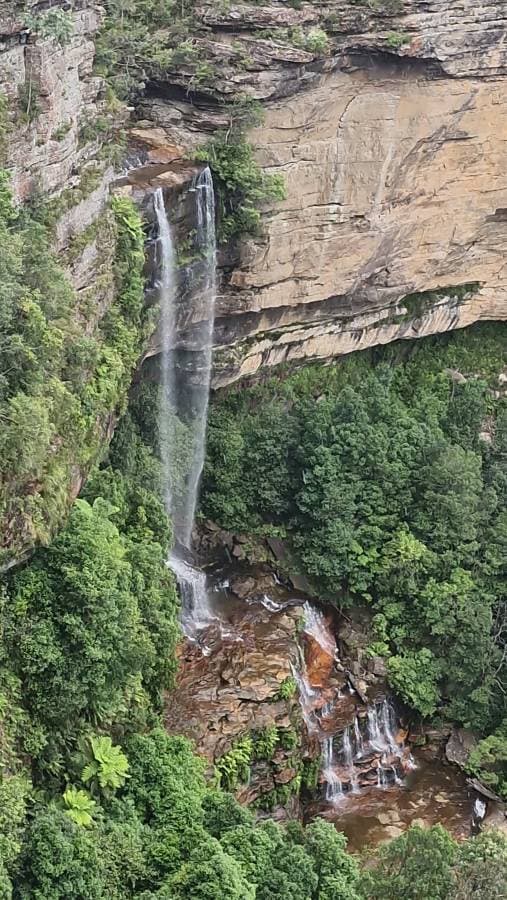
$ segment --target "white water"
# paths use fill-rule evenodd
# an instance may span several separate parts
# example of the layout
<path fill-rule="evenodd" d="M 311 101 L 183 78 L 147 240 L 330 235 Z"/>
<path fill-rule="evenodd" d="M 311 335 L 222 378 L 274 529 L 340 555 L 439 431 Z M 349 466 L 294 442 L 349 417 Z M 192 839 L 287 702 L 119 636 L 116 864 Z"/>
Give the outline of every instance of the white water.
<path fill-rule="evenodd" d="M 204 572 L 192 566 L 178 556 L 172 554 L 168 564 L 176 576 L 180 589 L 182 604 L 181 622 L 184 633 L 191 637 L 200 629 L 207 626 L 214 616 L 209 604 L 209 600 L 206 582 L 206 576 Z"/>
<path fill-rule="evenodd" d="M 154 207 L 158 228 L 159 264 L 159 284 L 162 348 L 161 361 L 160 446 L 163 471 L 163 488 L 165 504 L 173 524 L 176 547 L 190 548 L 200 480 L 204 463 L 206 427 L 211 373 L 216 279 L 215 203 L 211 173 L 207 167 L 196 179 L 193 186 L 196 200 L 196 246 L 201 258 L 185 312 L 185 321 L 189 323 L 190 336 L 183 343 L 178 334 L 178 304 L 174 242 L 161 188 L 154 193 Z M 208 599 L 205 575 L 186 563 L 176 551 L 167 562 L 177 576 L 182 598 L 182 624 L 186 635 L 193 638 L 198 630 L 206 626 L 212 617 Z"/>
<path fill-rule="evenodd" d="M 303 657 L 301 654 L 300 669 L 291 664 L 291 670 L 297 685 L 299 694 L 299 700 L 304 720 L 309 734 L 315 733 L 318 729 L 318 723 L 315 714 L 315 702 L 319 694 L 318 690 L 311 687 L 307 675 L 306 665 Z"/>
<path fill-rule="evenodd" d="M 159 431 L 160 452 L 162 463 L 163 490 L 165 506 L 170 516 L 174 514 L 174 487 L 173 480 L 174 462 L 176 455 L 176 435 L 174 417 L 177 408 L 174 357 L 173 347 L 176 331 L 176 277 L 175 252 L 171 226 L 165 208 L 163 191 L 160 187 L 154 194 L 154 207 L 158 228 L 159 256 L 159 287 L 160 321 L 162 343 L 161 364 L 161 389 Z"/>
<path fill-rule="evenodd" d="M 360 759 L 363 754 L 364 750 L 364 744 L 362 735 L 360 730 L 358 717 L 356 716 L 354 720 L 354 735 L 356 755 L 356 759 Z"/>
<path fill-rule="evenodd" d="M 305 633 L 313 637 L 322 648 L 325 651 L 334 657 L 336 653 L 336 642 L 329 628 L 321 611 L 319 610 L 309 602 L 305 602 L 304 607 L 304 629 Z"/>
<path fill-rule="evenodd" d="M 175 255 L 170 223 L 165 208 L 162 188 L 155 191 L 154 206 L 158 227 L 160 258 L 159 273 L 162 349 L 161 358 L 162 380 L 160 427 L 160 442 L 164 476 L 164 494 L 167 508 L 172 519 L 176 542 L 186 549 L 190 547 L 192 530 L 205 451 L 205 437 L 211 372 L 214 314 L 216 287 L 216 264 L 215 211 L 213 187 L 210 171 L 206 169 L 197 178 L 193 188 L 196 200 L 197 247 L 201 260 L 185 313 L 191 333 L 184 343 L 178 344 L 178 313 L 176 283 Z"/>
<path fill-rule="evenodd" d="M 358 793 L 359 789 L 358 785 L 357 774 L 354 763 L 355 756 L 352 745 L 349 726 L 347 726 L 344 731 L 343 736 L 343 754 L 344 762 L 349 771 L 350 775 L 351 788 L 353 793 Z"/>
<path fill-rule="evenodd" d="M 190 363 L 185 381 L 187 408 L 182 412 L 191 426 L 192 454 L 182 506 L 179 537 L 184 547 L 189 547 L 197 502 L 200 480 L 204 462 L 206 429 L 211 375 L 213 335 L 216 291 L 216 258 L 215 201 L 211 171 L 207 167 L 196 179 L 195 186 L 197 213 L 197 245 L 203 259 L 203 273 L 198 292 L 197 323 L 195 329 L 194 343 L 197 349 L 189 354 Z"/>
<path fill-rule="evenodd" d="M 386 751 L 389 747 L 389 743 L 385 736 L 381 733 L 378 713 L 376 704 L 367 708 L 367 724 L 368 742 L 372 748 L 380 752 Z"/>
<path fill-rule="evenodd" d="M 475 823 L 480 823 L 485 817 L 487 809 L 487 805 L 485 801 L 481 798 L 477 797 L 474 802 L 473 809 L 473 815 Z"/>
<path fill-rule="evenodd" d="M 333 737 L 329 736 L 322 739 L 321 743 L 322 763 L 322 773 L 326 783 L 326 790 L 325 797 L 328 802 L 335 804 L 339 802 L 343 796 L 343 791 L 341 782 L 334 770 L 334 766 L 335 762 L 334 758 Z"/>
<path fill-rule="evenodd" d="M 358 717 L 338 735 L 330 736 L 326 735 L 321 738 L 321 772 L 326 785 L 326 800 L 334 796 L 336 775 L 329 757 L 329 747 L 339 742 L 337 751 L 343 764 L 343 771 L 347 771 L 347 778 L 340 786 L 339 797 L 345 796 L 347 790 L 356 795 L 361 790 L 359 782 L 362 769 L 360 767 L 366 760 L 366 772 L 368 768 L 368 760 L 372 752 L 380 755 L 376 763 L 377 776 L 376 781 L 378 788 L 384 790 L 391 784 L 401 785 L 403 782 L 399 772 L 399 765 L 393 764 L 393 757 L 403 761 L 404 768 L 411 768 L 413 763 L 402 742 L 398 743 L 395 736 L 397 729 L 396 714 L 388 699 L 367 708 L 366 725 L 366 733 L 363 734 L 361 723 Z"/>

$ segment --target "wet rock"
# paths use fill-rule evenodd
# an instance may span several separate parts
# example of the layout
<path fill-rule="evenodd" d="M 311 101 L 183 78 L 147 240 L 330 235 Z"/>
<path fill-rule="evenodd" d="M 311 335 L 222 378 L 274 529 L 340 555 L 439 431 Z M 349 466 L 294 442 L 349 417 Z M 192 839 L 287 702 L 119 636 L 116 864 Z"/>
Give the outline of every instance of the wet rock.
<path fill-rule="evenodd" d="M 245 599 L 250 595 L 255 592 L 256 586 L 256 580 L 251 576 L 236 575 L 231 579 L 230 586 L 231 591 L 238 597 L 241 599 Z M 233 553 L 236 548 L 235 546 Z"/>
<path fill-rule="evenodd" d="M 477 779 L 467 779 L 467 783 L 478 793 L 482 796 L 489 800 L 496 801 L 501 803 L 501 799 L 492 790 Z"/>
<path fill-rule="evenodd" d="M 385 660 L 379 656 L 375 656 L 369 661 L 368 665 L 369 671 L 374 675 L 378 677 L 382 678 L 386 677 L 387 673 L 387 668 Z"/>
<path fill-rule="evenodd" d="M 334 665 L 334 656 L 319 644 L 317 640 L 309 635 L 305 635 L 305 655 L 308 681 L 313 688 L 317 687 L 322 688 L 326 686 L 329 680 L 330 675 Z"/>
<path fill-rule="evenodd" d="M 293 780 L 297 775 L 297 770 L 293 768 L 286 768 L 279 772 L 274 775 L 274 779 L 275 783 L 280 784 L 285 784 Z"/>
<path fill-rule="evenodd" d="M 357 679 L 352 673 L 348 673 L 348 678 L 351 685 L 363 703 L 366 705 L 368 704 L 367 688 L 367 684 L 361 679 Z"/>

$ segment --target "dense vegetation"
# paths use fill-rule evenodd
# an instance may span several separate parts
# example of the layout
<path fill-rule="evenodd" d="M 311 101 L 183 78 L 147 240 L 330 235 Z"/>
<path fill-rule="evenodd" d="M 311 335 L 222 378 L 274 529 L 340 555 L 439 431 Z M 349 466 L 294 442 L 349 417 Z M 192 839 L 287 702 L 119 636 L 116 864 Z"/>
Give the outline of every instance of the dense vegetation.
<path fill-rule="evenodd" d="M 61 264 L 51 249 L 51 208 L 39 199 L 20 212 L 12 203 L 6 174 L 0 171 L 0 231 L 2 250 L 0 265 L 0 341 L 2 364 L 0 370 L 0 512 L 2 531 L 0 564 L 24 548 L 24 543 L 47 542 L 68 508 L 76 468 L 86 471 L 96 458 L 110 414 L 122 406 L 144 335 L 143 284 L 139 269 L 143 259 L 143 234 L 139 218 L 128 200 L 114 200 L 112 211 L 105 214 L 103 240 L 112 253 L 116 244 L 116 261 L 109 290 L 110 306 L 98 322 L 96 306 L 84 292 L 78 299 Z"/>
<path fill-rule="evenodd" d="M 145 385 L 123 419 L 106 460 L 89 481 L 84 498 L 76 502 L 67 525 L 48 548 L 39 550 L 29 564 L 4 579 L 0 684 L 1 736 L 0 897 L 24 900 L 76 900 L 182 898 L 197 900 L 337 900 L 463 898 L 471 878 L 482 885 L 483 898 L 501 898 L 507 864 L 507 842 L 491 835 L 458 847 L 442 829 L 414 830 L 379 852 L 375 868 L 363 869 L 346 851 L 345 839 L 329 824 L 319 820 L 304 829 L 295 824 L 285 829 L 272 822 L 259 823 L 228 794 L 206 784 L 203 762 L 194 755 L 187 739 L 167 735 L 161 726 L 162 693 L 173 681 L 178 606 L 172 578 L 165 564 L 171 530 L 158 497 L 160 481 L 159 465 L 139 429 L 155 441 L 153 392 Z"/>
<path fill-rule="evenodd" d="M 507 477 L 507 404 L 498 379 L 505 364 L 505 326 L 495 325 L 456 334 L 451 339 L 424 341 L 407 352 L 398 346 L 377 354 L 375 365 L 367 353 L 330 367 L 314 367 L 246 389 L 235 389 L 215 399 L 209 425 L 209 453 L 204 482 L 204 513 L 227 528 L 243 531 L 272 531 L 287 536 L 297 564 L 313 582 L 315 590 L 341 608 L 360 603 L 372 611 L 372 652 L 385 656 L 392 685 L 411 706 L 427 716 L 439 710 L 452 719 L 493 734 L 470 762 L 476 772 L 491 765 L 490 782 L 501 789 L 505 760 L 506 617 Z"/>

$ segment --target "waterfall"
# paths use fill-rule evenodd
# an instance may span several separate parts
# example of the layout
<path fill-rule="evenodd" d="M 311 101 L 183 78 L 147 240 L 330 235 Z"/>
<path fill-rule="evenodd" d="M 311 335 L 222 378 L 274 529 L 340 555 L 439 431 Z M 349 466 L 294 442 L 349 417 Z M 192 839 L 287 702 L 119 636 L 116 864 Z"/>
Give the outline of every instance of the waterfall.
<path fill-rule="evenodd" d="M 369 706 L 367 710 L 367 718 L 368 740 L 372 748 L 380 752 L 383 752 L 387 750 L 389 746 L 388 742 L 381 732 L 377 706 Z"/>
<path fill-rule="evenodd" d="M 322 764 L 322 775 L 326 784 L 325 800 L 336 805 L 343 796 L 342 784 L 334 770 L 334 757 L 333 736 L 322 738 L 321 744 Z"/>
<path fill-rule="evenodd" d="M 396 728 L 396 718 L 394 710 L 388 700 L 386 699 L 382 702 L 380 719 L 382 726 L 383 734 L 391 752 L 397 755 L 401 755 L 400 747 L 396 740 L 394 733 Z"/>
<path fill-rule="evenodd" d="M 308 680 L 305 661 L 303 656 L 301 656 L 300 664 L 301 668 L 299 669 L 295 666 L 291 664 L 291 671 L 298 688 L 300 705 L 305 723 L 310 734 L 314 733 L 318 727 L 315 714 L 315 702 L 319 695 L 318 690 L 312 688 Z"/>
<path fill-rule="evenodd" d="M 159 187 L 154 194 L 154 207 L 158 228 L 159 262 L 159 287 L 160 321 L 162 348 L 161 359 L 161 391 L 159 427 L 159 439 L 162 468 L 163 490 L 165 506 L 171 516 L 174 511 L 173 467 L 176 454 L 176 432 L 174 419 L 177 403 L 174 364 L 174 346 L 176 331 L 176 276 L 175 253 L 171 227 L 165 208 L 163 190 Z"/>
<path fill-rule="evenodd" d="M 169 564 L 177 579 L 180 589 L 182 604 L 181 622 L 184 633 L 189 637 L 193 637 L 195 632 L 209 624 L 213 618 L 213 614 L 209 604 L 205 573 L 189 564 L 180 557 L 172 554 Z"/>
<path fill-rule="evenodd" d="M 364 750 L 364 744 L 362 735 L 360 730 L 358 718 L 356 714 L 354 721 L 354 729 L 355 751 L 356 758 L 360 759 L 363 754 Z"/>
<path fill-rule="evenodd" d="M 358 785 L 357 774 L 354 763 L 355 756 L 353 752 L 349 726 L 347 726 L 344 731 L 343 736 L 343 757 L 345 765 L 349 771 L 351 788 L 353 793 L 358 793 L 359 789 Z"/>
<path fill-rule="evenodd" d="M 304 605 L 304 632 L 314 638 L 324 651 L 334 658 L 336 653 L 336 642 L 329 628 L 321 611 L 307 601 Z"/>
<path fill-rule="evenodd" d="M 193 343 L 198 348 L 187 355 L 182 415 L 190 425 L 192 451 L 183 500 L 181 507 L 178 538 L 185 548 L 190 546 L 192 529 L 198 497 L 199 484 L 204 462 L 206 429 L 211 375 L 213 334 L 216 291 L 216 259 L 215 200 L 211 173 L 208 166 L 195 180 L 197 230 L 196 241 L 198 250 L 202 257 L 202 275 L 197 294 L 196 324 L 193 333 Z"/>
<path fill-rule="evenodd" d="M 196 265 L 189 299 L 185 308 L 185 321 L 190 323 L 183 341 L 178 333 L 178 304 L 174 244 L 161 188 L 154 193 L 154 207 L 158 228 L 159 266 L 159 286 L 162 348 L 161 357 L 160 448 L 162 462 L 164 501 L 173 524 L 176 548 L 168 563 L 177 576 L 182 598 L 182 626 L 190 638 L 212 618 L 208 600 L 205 575 L 187 563 L 181 556 L 181 549 L 189 551 L 201 475 L 204 461 L 206 427 L 211 373 L 216 277 L 215 204 L 211 172 L 207 167 L 194 181 L 192 188 L 196 201 L 196 248 L 200 258 Z"/>

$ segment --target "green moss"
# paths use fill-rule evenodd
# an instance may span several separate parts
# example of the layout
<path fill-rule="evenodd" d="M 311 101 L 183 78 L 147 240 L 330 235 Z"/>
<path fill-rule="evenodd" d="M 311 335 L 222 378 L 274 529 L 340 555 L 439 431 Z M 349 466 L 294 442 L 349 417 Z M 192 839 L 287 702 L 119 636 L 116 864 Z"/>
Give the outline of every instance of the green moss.
<path fill-rule="evenodd" d="M 318 779 L 320 768 L 320 758 L 313 760 L 304 760 L 301 773 L 301 783 L 308 791 L 313 792 L 316 790 L 318 783 Z"/>
<path fill-rule="evenodd" d="M 268 760 L 272 759 L 274 753 L 279 743 L 279 732 L 276 725 L 270 725 L 253 735 L 253 754 L 255 759 L 263 760 Z"/>
<path fill-rule="evenodd" d="M 387 46 L 393 49 L 398 49 L 405 44 L 410 43 L 410 36 L 402 33 L 396 32 L 389 32 L 386 39 Z"/>

